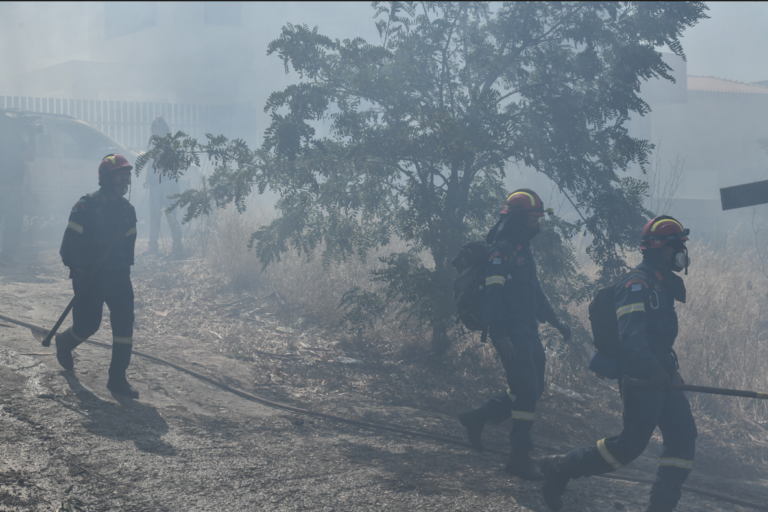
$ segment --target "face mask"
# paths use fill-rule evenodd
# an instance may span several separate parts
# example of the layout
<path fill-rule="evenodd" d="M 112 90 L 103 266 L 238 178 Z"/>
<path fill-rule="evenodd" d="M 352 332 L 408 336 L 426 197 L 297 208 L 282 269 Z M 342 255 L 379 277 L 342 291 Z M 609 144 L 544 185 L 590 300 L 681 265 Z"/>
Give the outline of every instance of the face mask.
<path fill-rule="evenodd" d="M 131 175 L 126 173 L 127 174 L 120 174 L 113 177 L 113 190 L 118 196 L 122 197 L 128 192 L 131 181 Z"/>
<path fill-rule="evenodd" d="M 675 256 L 673 270 L 678 273 L 684 269 L 687 276 L 687 270 L 691 263 L 691 259 L 687 253 L 687 249 L 685 249 L 681 252 L 678 252 Z"/>

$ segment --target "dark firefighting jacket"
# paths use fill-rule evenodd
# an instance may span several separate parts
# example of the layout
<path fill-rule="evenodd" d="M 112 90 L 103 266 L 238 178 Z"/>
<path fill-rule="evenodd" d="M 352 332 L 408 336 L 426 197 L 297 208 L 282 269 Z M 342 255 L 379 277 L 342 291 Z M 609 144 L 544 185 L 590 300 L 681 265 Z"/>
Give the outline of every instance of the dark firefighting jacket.
<path fill-rule="evenodd" d="M 489 251 L 486 266 L 486 281 L 483 308 L 484 319 L 488 326 L 492 342 L 508 337 L 517 345 L 539 339 L 538 322 L 551 322 L 556 319 L 556 315 L 540 286 L 537 276 L 537 270 L 529 242 L 495 242 Z"/>
<path fill-rule="evenodd" d="M 645 258 L 642 263 L 635 268 L 643 273 L 632 272 L 619 281 L 615 288 L 615 305 L 621 343 L 619 367 L 621 373 L 637 378 L 645 378 L 661 365 L 669 371 L 675 372 L 676 359 L 673 350 L 673 345 L 678 333 L 678 320 L 674 305 L 675 300 L 684 303 L 687 298 L 683 279 L 668 269 L 660 269 Z"/>
<path fill-rule="evenodd" d="M 120 237 L 101 266 L 100 270 L 117 270 L 130 268 L 134 263 L 134 251 L 136 239 L 136 214 L 134 208 L 127 199 L 121 197 L 116 200 L 110 200 L 104 191 L 101 189 L 96 192 L 82 197 L 72 208 L 60 251 L 63 263 L 70 269 L 70 277 L 78 270 L 90 271 L 118 233 Z"/>

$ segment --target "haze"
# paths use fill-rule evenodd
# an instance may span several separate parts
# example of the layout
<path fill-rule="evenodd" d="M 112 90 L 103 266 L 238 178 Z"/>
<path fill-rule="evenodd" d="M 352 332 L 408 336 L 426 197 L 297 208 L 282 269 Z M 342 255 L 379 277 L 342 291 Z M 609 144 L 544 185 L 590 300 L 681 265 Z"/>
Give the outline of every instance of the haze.
<path fill-rule="evenodd" d="M 266 56 L 266 48 L 286 23 L 306 24 L 335 39 L 361 37 L 373 43 L 380 41 L 372 19 L 374 11 L 368 3 L 298 2 L 268 3 L 224 2 L 157 2 L 35 3 L 13 2 L 0 4 L 0 96 L 66 98 L 204 105 L 220 109 L 199 132 L 222 133 L 258 144 L 270 118 L 262 111 L 269 94 L 297 80 L 298 76 L 286 73 L 278 56 Z M 682 169 L 681 184 L 673 193 L 675 201 L 660 201 L 685 221 L 695 224 L 703 218 L 702 228 L 735 224 L 746 211 L 726 215 L 719 211 L 719 188 L 765 178 L 768 158 L 757 142 L 768 135 L 760 112 L 768 105 L 768 94 L 757 88 L 748 93 L 735 89 L 731 81 L 768 84 L 768 61 L 757 58 L 768 45 L 768 4 L 744 2 L 708 3 L 710 18 L 687 32 L 682 40 L 688 61 L 670 60 L 679 77 L 677 93 L 669 84 L 662 84 L 663 93 L 655 94 L 653 85 L 643 87 L 654 112 L 644 119 L 633 119 L 630 128 L 636 136 L 647 138 L 659 146 L 659 175 L 669 176 L 676 161 Z M 545 194 L 552 187 L 545 179 L 511 164 L 509 186 L 533 185 Z M 686 77 L 719 77 L 727 81 L 714 84 L 686 81 Z M 550 202 L 563 202 L 554 193 Z"/>

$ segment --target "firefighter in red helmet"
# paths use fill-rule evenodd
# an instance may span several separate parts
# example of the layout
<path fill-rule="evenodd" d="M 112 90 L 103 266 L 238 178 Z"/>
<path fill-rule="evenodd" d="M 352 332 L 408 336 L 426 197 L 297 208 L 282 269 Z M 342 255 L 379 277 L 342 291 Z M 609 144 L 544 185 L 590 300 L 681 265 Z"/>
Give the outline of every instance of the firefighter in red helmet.
<path fill-rule="evenodd" d="M 540 197 L 530 189 L 519 189 L 509 195 L 502 208 L 499 220 L 488 234 L 486 241 L 491 245 L 486 266 L 485 294 L 483 300 L 483 314 L 492 341 L 506 372 L 508 389 L 496 395 L 480 407 L 463 413 L 458 418 L 467 431 L 469 440 L 476 449 L 483 450 L 481 435 L 486 421 L 498 423 L 511 418 L 513 423 L 510 435 L 511 452 L 505 471 L 527 480 L 539 480 L 543 477 L 532 464 L 529 453 L 533 446 L 530 433 L 534 418 L 536 403 L 543 391 L 546 356 L 538 333 L 538 322 L 548 322 L 559 330 L 566 341 L 571 337 L 570 328 L 558 318 L 539 285 L 535 261 L 530 246 L 530 240 L 540 232 L 540 221 L 545 212 Z"/>
<path fill-rule="evenodd" d="M 132 353 L 134 313 L 134 297 L 129 268 L 134 264 L 134 252 L 136 237 L 136 210 L 124 196 L 129 190 L 132 166 L 123 155 L 111 154 L 103 158 L 98 170 L 100 189 L 83 197 L 72 208 L 60 251 L 64 265 L 69 268 L 74 290 L 79 295 L 72 309 L 73 326 L 56 335 L 57 360 L 65 370 L 74 370 L 72 350 L 96 333 L 101 323 L 104 302 L 109 308 L 113 338 L 112 354 L 107 387 L 114 393 L 138 399 L 138 393 L 128 383 L 126 376 Z M 88 277 L 96 261 L 108 248 L 117 235 L 118 240 L 92 278 Z"/>
<path fill-rule="evenodd" d="M 686 302 L 686 291 L 683 279 L 676 274 L 689 268 L 690 260 L 685 243 L 690 232 L 671 216 L 660 216 L 648 222 L 643 230 L 640 248 L 644 257 L 641 263 L 614 286 L 615 308 L 621 345 L 617 362 L 621 395 L 624 405 L 622 434 L 598 440 L 595 445 L 578 447 L 567 454 L 544 457 L 541 468 L 545 476 L 543 495 L 550 509 L 556 511 L 562 508 L 562 496 L 570 479 L 612 472 L 628 464 L 641 454 L 658 426 L 662 433 L 664 449 L 660 456 L 656 479 L 651 488 L 648 512 L 670 512 L 675 509 L 681 495 L 681 487 L 690 473 L 693 463 L 697 431 L 688 401 L 682 391 L 672 388 L 672 382 L 682 382 L 673 345 L 678 332 L 678 322 L 674 302 Z M 649 387 L 622 386 L 622 375 L 649 380 Z"/>

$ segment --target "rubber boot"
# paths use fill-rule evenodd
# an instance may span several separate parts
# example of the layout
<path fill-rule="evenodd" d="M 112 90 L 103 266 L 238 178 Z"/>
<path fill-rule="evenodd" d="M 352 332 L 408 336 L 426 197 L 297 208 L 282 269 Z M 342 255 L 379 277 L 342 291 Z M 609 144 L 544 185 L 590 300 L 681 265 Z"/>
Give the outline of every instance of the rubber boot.
<path fill-rule="evenodd" d="M 524 454 L 511 454 L 505 467 L 505 471 L 522 479 L 530 481 L 540 481 L 544 479 L 544 477 L 535 466 L 528 453 Z"/>
<path fill-rule="evenodd" d="M 146 256 L 158 256 L 159 254 L 159 244 L 156 242 L 150 242 L 148 248 L 144 253 L 143 255 Z"/>
<path fill-rule="evenodd" d="M 565 455 L 555 455 L 542 458 L 540 465 L 544 480 L 542 488 L 542 493 L 545 501 L 551 510 L 557 512 L 563 507 L 562 498 L 568 482 L 570 478 L 567 472 L 567 460 Z"/>
<path fill-rule="evenodd" d="M 126 371 L 130 362 L 132 349 L 132 345 L 128 344 L 113 344 L 112 351 L 112 358 L 109 370 L 109 379 L 107 384 L 107 388 L 114 393 L 134 399 L 139 399 L 139 393 L 131 387 L 126 378 Z"/>
<path fill-rule="evenodd" d="M 476 450 L 481 452 L 485 449 L 482 440 L 482 432 L 487 419 L 484 412 L 480 407 L 472 410 L 461 413 L 459 416 L 460 423 L 466 428 L 468 439 L 471 444 Z"/>
<path fill-rule="evenodd" d="M 676 507 L 676 505 L 668 503 L 659 503 L 651 501 L 647 508 L 645 512 L 672 512 Z"/>
<path fill-rule="evenodd" d="M 59 363 L 61 367 L 68 371 L 72 371 L 74 367 L 74 362 L 72 354 L 72 350 L 77 346 L 77 342 L 71 334 L 69 329 L 66 330 L 55 335 L 56 355 Z"/>

